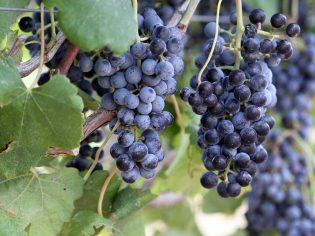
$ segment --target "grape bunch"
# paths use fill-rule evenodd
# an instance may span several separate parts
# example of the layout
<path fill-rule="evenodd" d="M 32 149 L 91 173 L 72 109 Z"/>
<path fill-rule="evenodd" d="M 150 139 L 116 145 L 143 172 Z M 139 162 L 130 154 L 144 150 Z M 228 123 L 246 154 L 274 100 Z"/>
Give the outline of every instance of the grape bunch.
<path fill-rule="evenodd" d="M 309 158 L 313 158 L 299 149 L 299 144 L 296 140 L 297 137 L 306 141 L 308 137 L 308 131 L 313 122 L 310 109 L 313 104 L 315 79 L 314 74 L 315 71 L 313 63 L 306 63 L 315 59 L 315 34 L 307 34 L 302 37 L 305 45 L 305 50 L 299 51 L 295 50 L 292 59 L 278 68 L 273 69 L 275 87 L 277 87 L 277 96 L 279 101 L 275 109 L 279 114 L 281 118 L 281 126 L 288 134 L 278 131 L 274 131 L 270 136 L 270 141 L 267 145 L 267 149 L 270 157 L 267 163 L 259 168 L 260 175 L 256 177 L 252 183 L 252 190 L 248 195 L 248 204 L 249 208 L 246 216 L 248 223 L 247 229 L 250 235 L 255 235 L 275 231 L 279 232 L 283 235 L 315 235 L 315 214 L 304 190 L 310 187 L 308 172 L 307 160 Z"/>
<path fill-rule="evenodd" d="M 246 213 L 246 218 L 248 223 L 247 230 L 250 235 L 260 235 L 272 232 L 278 232 L 282 235 L 306 235 L 315 235 L 315 215 L 312 204 L 307 201 L 307 196 L 303 193 L 303 189 L 309 188 L 308 170 L 307 168 L 306 157 L 303 153 L 299 153 L 295 148 L 296 142 L 290 137 L 283 139 L 280 132 L 273 132 L 269 140 L 274 143 L 270 147 L 269 157 L 267 161 L 259 167 L 259 175 L 255 177 L 252 183 L 252 190 L 248 195 L 248 210 Z"/>
<path fill-rule="evenodd" d="M 73 159 L 65 163 L 66 168 L 67 167 L 71 167 L 75 168 L 79 171 L 83 171 L 87 170 L 91 167 L 92 163 L 92 161 L 96 158 L 96 154 L 99 147 L 100 146 L 96 146 L 92 147 L 91 144 L 98 143 L 99 143 L 103 140 L 104 136 L 103 132 L 99 130 L 97 130 L 89 135 L 80 145 L 79 154 Z M 102 164 L 98 161 L 93 171 L 102 170 L 103 168 Z M 99 156 L 99 160 L 101 161 L 104 156 L 104 151 L 102 150 Z"/>
<path fill-rule="evenodd" d="M 218 194 L 223 197 L 237 197 L 241 191 L 241 187 L 248 186 L 256 172 L 256 166 L 266 160 L 268 156 L 266 149 L 261 145 L 274 125 L 274 120 L 271 116 L 266 114 L 267 109 L 274 106 L 277 102 L 276 89 L 272 82 L 272 72 L 269 67 L 277 66 L 282 59 L 288 59 L 294 51 L 289 39 L 263 39 L 258 30 L 266 17 L 264 12 L 260 9 L 254 9 L 249 15 L 250 24 L 246 25 L 241 40 L 241 48 L 237 48 L 235 34 L 236 15 L 232 14 L 230 19 L 232 27 L 230 33 L 233 37 L 220 33 L 215 43 L 214 40 L 216 25 L 213 21 L 205 25 L 204 32 L 208 39 L 204 45 L 201 53 L 195 60 L 196 67 L 201 70 L 214 43 L 213 57 L 201 75 L 193 76 L 190 82 L 190 88 L 186 87 L 181 92 L 181 98 L 189 103 L 194 113 L 201 115 L 200 126 L 198 133 L 198 144 L 203 150 L 202 160 L 207 170 L 201 178 L 201 185 L 206 188 L 212 188 L 217 187 Z M 271 19 L 271 23 L 274 28 L 282 28 L 286 23 L 286 17 L 281 14 L 274 14 Z M 295 36 L 300 32 L 297 24 L 292 23 L 286 26 L 286 34 L 291 37 Z M 240 51 L 243 60 L 238 69 L 237 67 L 238 51 Z"/>
<path fill-rule="evenodd" d="M 119 122 L 119 127 L 116 132 L 118 135 L 118 142 L 113 145 L 111 149 L 111 155 L 116 160 L 117 168 L 122 171 L 122 177 L 126 182 L 131 183 L 136 181 L 140 175 L 145 178 L 152 178 L 155 174 L 155 170 L 158 164 L 164 157 L 163 151 L 159 137 L 156 131 L 160 131 L 170 126 L 174 119 L 172 114 L 164 110 L 165 104 L 165 98 L 175 93 L 177 89 L 177 82 L 175 78 L 184 71 L 184 64 L 181 55 L 183 48 L 182 34 L 177 27 L 165 27 L 163 22 L 154 9 L 150 8 L 145 8 L 143 15 L 138 15 L 139 32 L 146 32 L 150 35 L 150 39 L 146 42 L 137 42 L 131 46 L 130 50 L 123 55 L 123 63 L 119 65 L 115 73 L 111 75 L 110 64 L 106 59 L 99 59 L 94 66 L 95 70 L 98 75 L 98 81 L 101 87 L 111 90 L 102 96 L 101 103 L 102 107 L 107 110 L 117 110 L 117 118 L 113 119 L 110 124 L 111 129 Z M 136 139 L 137 131 L 132 130 L 135 128 L 140 131 L 143 131 L 141 136 Z"/>
<path fill-rule="evenodd" d="M 302 138 L 307 138 L 308 136 L 309 127 L 313 124 L 313 119 L 310 113 L 310 110 L 313 104 L 312 100 L 315 94 L 315 64 L 310 62 L 314 61 L 315 57 L 315 35 L 310 33 L 303 35 L 303 43 L 307 49 L 302 51 L 295 51 L 291 60 L 283 65 L 282 67 L 273 68 L 274 80 L 275 85 L 277 88 L 277 92 L 278 102 L 276 106 L 276 111 L 280 113 L 282 118 L 282 124 L 285 129 L 296 130 Z"/>
<path fill-rule="evenodd" d="M 116 111 L 118 116 L 112 120 L 109 125 L 112 130 L 119 121 L 119 127 L 114 131 L 118 136 L 118 141 L 112 148 L 111 154 L 116 161 L 118 169 L 122 171 L 122 178 L 129 183 L 136 181 L 140 175 L 146 178 L 153 178 L 158 163 L 165 157 L 158 135 L 155 131 L 162 131 L 172 124 L 174 117 L 170 112 L 164 110 L 166 97 L 174 94 L 177 90 L 177 84 L 176 77 L 184 71 L 184 63 L 182 59 L 182 53 L 184 45 L 182 34 L 178 28 L 165 26 L 163 21 L 153 8 L 145 8 L 142 14 L 138 14 L 138 29 L 141 39 L 132 45 L 128 51 L 121 55 L 116 55 L 106 47 L 97 52 L 80 52 L 71 66 L 67 75 L 71 82 L 88 94 L 93 96 L 94 90 L 101 98 L 101 107 L 109 111 Z M 65 53 L 69 43 L 66 41 L 60 48 L 50 62 L 45 65 L 51 69 L 55 69 L 59 64 Z M 38 84 L 41 85 L 50 80 L 50 72 L 42 74 Z M 39 48 L 29 48 L 33 56 L 38 52 Z M 142 136 L 136 136 L 143 131 Z"/>

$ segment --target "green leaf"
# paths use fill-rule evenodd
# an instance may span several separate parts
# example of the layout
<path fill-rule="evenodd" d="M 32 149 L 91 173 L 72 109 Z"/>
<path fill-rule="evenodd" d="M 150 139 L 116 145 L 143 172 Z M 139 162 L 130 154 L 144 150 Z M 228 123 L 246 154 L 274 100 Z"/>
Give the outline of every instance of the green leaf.
<path fill-rule="evenodd" d="M 0 42 L 4 39 L 10 28 L 10 27 L 14 22 L 19 15 L 20 13 L 12 11 L 0 11 Z M 30 1 L 31 0 L 0 0 L 0 5 L 1 7 L 18 8 L 22 8 L 27 6 Z"/>
<path fill-rule="evenodd" d="M 23 236 L 24 234 L 23 229 L 19 223 L 12 217 L 8 215 L 3 211 L 0 208 L 0 235 L 6 235 Z"/>
<path fill-rule="evenodd" d="M 46 84 L 42 86 L 31 90 L 26 88 L 12 62 L 8 62 L 0 61 L 0 128 L 1 132 L 0 141 L 0 148 L 5 149 L 0 155 L 0 175 L 7 178 L 27 172 L 31 166 L 36 166 L 47 150 L 51 146 L 62 148 L 70 150 L 78 146 L 82 135 L 83 116 L 82 114 L 83 104 L 81 98 L 77 95 L 77 90 L 69 81 L 65 76 L 55 76 Z"/>
<path fill-rule="evenodd" d="M 110 224 L 109 220 L 106 219 L 102 217 L 96 213 L 91 211 L 81 211 L 74 215 L 74 216 L 63 231 L 62 231 L 61 235 L 68 236 L 90 236 L 94 235 L 96 230 L 100 229 L 102 227 Z"/>
<path fill-rule="evenodd" d="M 100 103 L 93 98 L 85 92 L 83 90 L 79 89 L 78 90 L 78 95 L 82 98 L 84 105 L 85 108 L 88 108 L 92 110 L 96 110 L 100 107 Z"/>
<path fill-rule="evenodd" d="M 149 190 L 135 189 L 130 188 L 132 187 L 127 187 L 118 193 L 114 200 L 113 204 L 112 213 L 113 213 L 115 218 L 118 219 L 122 218 L 127 216 L 133 212 L 141 208 L 156 197 L 156 195 L 151 193 Z"/>
<path fill-rule="evenodd" d="M 79 47 L 83 50 L 89 51 L 100 48 L 106 45 L 116 53 L 124 53 L 136 39 L 137 25 L 133 17 L 132 10 L 131 1 L 119 0 L 97 0 L 93 1 L 79 0 L 46 0 L 45 3 L 58 7 L 58 12 L 57 19 L 62 30 L 70 41 Z"/>
<path fill-rule="evenodd" d="M 237 208 L 241 205 L 243 201 L 243 197 L 233 198 L 227 198 L 229 199 L 219 197 L 217 191 L 214 189 L 210 189 L 203 197 L 202 208 L 205 213 L 219 213 L 217 212 L 228 214 L 233 214 Z"/>
<path fill-rule="evenodd" d="M 7 216 L 11 216 L 18 220 L 23 227 L 28 227 L 29 236 L 56 236 L 60 231 L 64 222 L 68 221 L 71 217 L 74 206 L 73 202 L 81 196 L 83 187 L 83 180 L 75 169 L 69 168 L 63 168 L 52 174 L 45 174 L 39 175 L 35 173 L 26 174 L 0 182 L 0 208 L 4 211 Z"/>
<path fill-rule="evenodd" d="M 87 210 L 96 211 L 97 209 L 98 201 L 101 189 L 104 182 L 109 175 L 108 171 L 95 171 L 90 177 L 86 183 L 84 187 L 84 192 L 81 198 L 75 203 L 76 207 L 76 211 L 83 210 Z M 109 216 L 111 211 L 112 203 L 115 197 L 119 190 L 121 183 L 120 179 L 116 174 L 111 180 L 108 186 L 104 196 L 103 205 L 103 216 Z"/>

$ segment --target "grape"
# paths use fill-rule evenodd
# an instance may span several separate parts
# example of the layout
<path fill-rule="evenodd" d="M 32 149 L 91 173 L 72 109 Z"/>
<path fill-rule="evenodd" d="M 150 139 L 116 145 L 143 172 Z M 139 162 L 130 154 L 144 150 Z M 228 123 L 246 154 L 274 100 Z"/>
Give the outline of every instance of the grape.
<path fill-rule="evenodd" d="M 121 155 L 125 153 L 126 153 L 126 151 L 127 149 L 119 144 L 118 143 L 114 143 L 111 147 L 110 149 L 110 153 L 113 158 L 115 159 L 119 157 Z M 135 144 L 134 142 L 131 146 Z M 130 153 L 128 154 L 132 157 L 130 154 Z M 130 147 L 129 148 L 130 150 Z"/>
<path fill-rule="evenodd" d="M 155 87 L 154 85 L 154 89 L 156 93 L 156 95 L 163 96 L 165 96 L 166 95 L 168 91 L 168 87 L 166 83 L 164 82 L 166 81 L 160 81 L 159 84 L 158 83 Z"/>
<path fill-rule="evenodd" d="M 158 96 L 157 95 L 155 99 L 152 103 L 152 111 L 155 112 L 159 112 L 163 111 L 165 104 L 164 99 L 162 97 Z"/>
<path fill-rule="evenodd" d="M 153 34 L 154 37 L 164 40 L 166 42 L 170 37 L 170 32 L 168 28 L 164 26 L 158 26 L 158 27 L 154 29 Z"/>
<path fill-rule="evenodd" d="M 119 72 L 115 73 L 115 74 L 111 76 L 110 80 L 111 86 L 118 89 L 121 88 L 125 87 L 127 85 L 127 81 L 126 80 L 123 72 Z"/>
<path fill-rule="evenodd" d="M 101 76 L 97 79 L 99 85 L 103 88 L 109 89 L 111 87 L 110 78 L 111 77 L 103 76 L 105 77 Z"/>
<path fill-rule="evenodd" d="M 113 98 L 113 95 L 110 93 L 106 93 L 106 94 L 102 96 L 101 102 L 101 106 L 105 109 L 111 111 L 111 110 L 115 110 L 117 107 L 117 106 Z"/>
<path fill-rule="evenodd" d="M 88 161 L 85 159 L 81 157 L 77 157 L 73 160 L 72 165 L 72 166 L 80 171 L 83 171 L 89 168 L 90 165 Z"/>
<path fill-rule="evenodd" d="M 117 68 L 121 66 L 125 63 L 126 60 L 125 55 L 118 56 L 112 55 L 111 56 L 109 59 L 110 62 L 112 66 L 113 67 Z"/>
<path fill-rule="evenodd" d="M 136 115 L 134 121 L 134 125 L 135 123 L 136 127 L 142 130 L 148 129 L 150 126 L 151 121 L 149 116 L 147 115 Z"/>
<path fill-rule="evenodd" d="M 161 82 L 161 78 L 152 76 L 144 75 L 143 74 L 142 80 L 143 84 L 147 86 L 152 87 L 156 86 Z"/>
<path fill-rule="evenodd" d="M 113 98 L 116 104 L 120 105 L 124 105 L 126 104 L 125 101 L 125 97 L 126 99 L 127 95 L 130 95 L 130 91 L 124 88 L 122 88 L 115 90 L 115 91 L 113 95 Z"/>
<path fill-rule="evenodd" d="M 161 144 L 159 140 L 155 138 L 154 138 L 149 137 L 145 139 L 144 144 L 146 145 L 148 149 L 148 153 L 153 154 L 154 154 L 158 153 L 161 148 Z"/>
<path fill-rule="evenodd" d="M 204 188 L 211 188 L 216 187 L 218 183 L 218 179 L 216 175 L 214 173 L 210 172 L 207 172 L 203 174 L 200 180 L 201 184 Z"/>
<path fill-rule="evenodd" d="M 129 94 L 125 96 L 124 100 L 124 104 L 130 109 L 136 109 L 138 106 L 140 102 L 138 96 L 137 96 L 133 94 L 129 93 Z"/>
<path fill-rule="evenodd" d="M 89 72 L 93 69 L 94 65 L 92 60 L 88 57 L 84 55 L 82 55 L 79 61 L 79 66 L 82 72 Z"/>
<path fill-rule="evenodd" d="M 95 62 L 94 67 L 94 69 L 95 73 L 99 76 L 106 76 L 110 75 L 112 69 L 111 65 L 109 61 L 105 59 L 99 59 Z"/>
<path fill-rule="evenodd" d="M 33 18 L 26 16 L 25 16 L 20 19 L 18 24 L 20 29 L 25 32 L 31 32 L 34 28 L 35 24 L 35 20 L 34 22 Z"/>
<path fill-rule="evenodd" d="M 290 37 L 295 37 L 299 34 L 301 30 L 299 25 L 295 23 L 291 23 L 287 26 L 286 31 L 287 35 Z"/>
<path fill-rule="evenodd" d="M 165 94 L 170 95 L 171 95 L 175 93 L 177 90 L 177 81 L 175 79 L 171 78 L 165 81 L 167 86 L 167 93 Z"/>
<path fill-rule="evenodd" d="M 153 88 L 149 87 L 143 87 L 140 91 L 139 96 L 142 102 L 146 103 L 150 103 L 154 101 L 156 97 L 156 94 Z"/>
<path fill-rule="evenodd" d="M 264 23 L 266 17 L 265 12 L 261 9 L 255 9 L 250 13 L 249 17 L 250 21 L 254 24 L 260 23 Z"/>
<path fill-rule="evenodd" d="M 216 25 L 215 22 L 209 22 L 204 28 L 204 33 L 207 37 L 211 38 L 214 37 L 216 29 Z M 219 33 L 220 31 L 220 27 L 218 31 Z"/>
<path fill-rule="evenodd" d="M 162 61 L 158 63 L 155 68 L 155 74 L 160 78 L 163 80 L 166 80 L 174 76 L 174 68 L 172 64 L 170 62 L 166 61 Z"/>
<path fill-rule="evenodd" d="M 157 156 L 156 156 L 153 154 L 148 154 L 144 157 L 146 158 L 141 162 L 141 167 L 146 170 L 151 170 L 156 168 L 158 164 L 159 160 L 158 160 Z"/>
<path fill-rule="evenodd" d="M 140 69 L 139 68 L 135 66 L 132 66 L 128 68 L 125 73 L 125 80 L 129 83 L 134 84 L 138 84 L 141 80 L 142 74 Z"/>
<path fill-rule="evenodd" d="M 121 108 L 117 114 L 117 117 L 122 124 L 126 126 L 132 125 L 134 121 L 135 116 L 135 112 L 133 110 L 126 108 Z"/>
<path fill-rule="evenodd" d="M 147 115 L 151 113 L 152 109 L 152 104 L 150 103 L 146 103 L 140 102 L 137 108 L 137 110 L 140 114 L 145 115 Z"/>
<path fill-rule="evenodd" d="M 155 169 L 149 170 L 145 169 L 140 167 L 140 174 L 143 178 L 148 179 L 150 179 L 154 177 L 156 173 Z"/>
<path fill-rule="evenodd" d="M 127 154 L 123 154 L 121 155 L 117 158 L 116 163 L 117 168 L 121 171 L 129 171 L 133 169 L 135 165 L 135 163 Z"/>
<path fill-rule="evenodd" d="M 158 55 L 159 55 L 163 54 L 166 50 L 166 43 L 161 39 L 158 38 L 153 40 L 152 41 L 150 45 L 150 50 L 153 54 Z"/>
<path fill-rule="evenodd" d="M 157 64 L 157 62 L 155 60 L 151 59 L 147 59 L 143 61 L 142 66 L 142 72 L 147 75 L 153 75 L 155 72 L 155 68 Z"/>
<path fill-rule="evenodd" d="M 271 24 L 274 28 L 280 28 L 285 25 L 286 25 L 287 20 L 286 16 L 280 13 L 277 13 L 273 15 L 270 20 Z"/>
<path fill-rule="evenodd" d="M 131 52 L 134 58 L 137 59 L 143 59 L 147 57 L 149 52 L 149 46 L 144 43 L 139 42 L 139 43 L 134 44 L 131 48 Z"/>
<path fill-rule="evenodd" d="M 129 147 L 128 151 L 128 155 L 136 162 L 140 162 L 143 161 L 148 153 L 148 149 L 146 145 L 141 142 L 135 142 Z"/>
<path fill-rule="evenodd" d="M 134 140 L 134 136 L 133 133 L 127 130 L 123 130 L 125 131 L 121 131 L 118 135 L 117 140 L 118 140 L 118 144 L 119 144 L 124 147 L 129 147 L 132 143 L 133 145 Z"/>
<path fill-rule="evenodd" d="M 177 75 L 181 75 L 184 70 L 184 62 L 182 58 L 178 56 L 173 56 L 167 61 L 170 62 L 173 66 L 174 70 L 174 74 Z"/>
<path fill-rule="evenodd" d="M 82 156 L 87 157 L 92 155 L 92 149 L 90 145 L 86 143 L 85 143 L 81 145 L 79 150 L 79 154 Z"/>
<path fill-rule="evenodd" d="M 181 52 L 183 49 L 183 43 L 181 39 L 177 38 L 170 38 L 167 42 L 166 47 L 167 45 L 167 49 L 170 53 L 174 54 L 177 54 Z"/>
<path fill-rule="evenodd" d="M 122 172 L 121 173 L 122 179 L 127 183 L 132 183 L 136 182 L 139 177 L 140 177 L 140 173 L 139 168 L 135 166 L 132 170 L 125 172 L 126 171 Z"/>

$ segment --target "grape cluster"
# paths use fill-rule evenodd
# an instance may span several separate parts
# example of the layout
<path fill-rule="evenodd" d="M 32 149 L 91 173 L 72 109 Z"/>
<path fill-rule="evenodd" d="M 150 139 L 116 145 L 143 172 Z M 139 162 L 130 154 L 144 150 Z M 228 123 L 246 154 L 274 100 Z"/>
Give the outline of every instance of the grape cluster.
<path fill-rule="evenodd" d="M 278 232 L 282 235 L 290 235 L 302 236 L 315 235 L 315 214 L 313 210 L 313 206 L 306 200 L 307 198 L 303 193 L 303 189 L 307 188 L 309 184 L 307 165 L 304 155 L 298 152 L 294 147 L 296 144 L 292 138 L 287 138 L 283 139 L 280 132 L 273 132 L 270 138 L 271 144 L 268 161 L 259 167 L 259 175 L 255 177 L 252 183 L 252 190 L 248 195 L 248 210 L 246 214 L 246 218 L 248 223 L 247 230 L 250 235 L 261 235 L 265 233 Z"/>
<path fill-rule="evenodd" d="M 315 235 L 315 214 L 310 203 L 307 200 L 304 190 L 309 187 L 308 169 L 306 159 L 311 157 L 299 150 L 296 138 L 307 140 L 309 127 L 313 122 L 310 112 L 310 108 L 313 104 L 312 99 L 315 94 L 314 65 L 306 62 L 314 61 L 315 55 L 315 34 L 307 34 L 303 37 L 306 50 L 299 51 L 295 51 L 291 60 L 279 67 L 273 69 L 274 81 L 277 88 L 277 95 L 279 102 L 277 103 L 276 110 L 280 115 L 281 119 L 281 126 L 288 132 L 289 136 L 285 136 L 285 133 L 277 132 L 273 132 L 270 136 L 270 141 L 267 147 L 270 158 L 267 163 L 259 168 L 260 175 L 255 178 L 252 184 L 252 190 L 248 195 L 248 203 L 249 208 L 246 216 L 248 223 L 248 231 L 251 235 L 255 235 L 275 231 L 279 232 L 283 235 Z"/>
<path fill-rule="evenodd" d="M 107 68 L 112 65 L 104 59 L 100 59 L 95 63 L 94 68 L 99 77 L 98 81 L 101 87 L 111 90 L 102 96 L 101 103 L 102 107 L 108 110 L 117 110 L 117 118 L 113 119 L 110 124 L 110 128 L 113 128 L 118 121 L 120 125 L 117 131 L 118 137 L 118 142 L 112 146 L 111 151 L 112 156 L 116 161 L 118 169 L 122 171 L 122 177 L 126 182 L 131 183 L 137 180 L 140 175 L 145 178 L 151 178 L 155 175 L 155 170 L 158 164 L 164 157 L 164 155 L 158 135 L 155 131 L 160 131 L 165 129 L 172 123 L 174 118 L 172 114 L 164 110 L 165 102 L 165 98 L 175 93 L 177 89 L 177 82 L 175 77 L 182 73 L 184 68 L 184 64 L 181 55 L 183 48 L 182 36 L 177 27 L 165 27 L 163 22 L 154 9 L 150 8 L 145 8 L 143 15 L 138 15 L 139 32 L 146 32 L 150 35 L 150 39 L 145 42 L 138 42 L 131 46 L 130 51 L 126 52 L 119 60 L 124 61 L 118 67 L 115 73 L 111 75 L 111 70 Z M 132 130 L 134 127 L 143 132 L 139 139 L 136 138 L 137 132 Z"/>
<path fill-rule="evenodd" d="M 122 171 L 122 178 L 129 183 L 136 181 L 140 175 L 146 178 L 153 178 L 158 163 L 163 159 L 164 155 L 158 135 L 155 131 L 163 130 L 172 124 L 174 118 L 172 114 L 164 110 L 166 97 L 174 94 L 177 90 L 177 82 L 175 78 L 184 71 L 184 63 L 182 59 L 182 53 L 184 45 L 182 34 L 178 28 L 165 26 L 163 21 L 153 8 L 145 8 L 142 14 L 138 14 L 138 32 L 142 38 L 132 45 L 128 51 L 121 55 L 116 55 L 106 47 L 97 52 L 80 52 L 71 66 L 67 75 L 71 82 L 89 95 L 93 95 L 94 91 L 101 97 L 101 105 L 105 110 L 117 112 L 117 117 L 112 120 L 109 125 L 112 130 L 119 121 L 119 127 L 114 131 L 118 136 L 118 141 L 112 148 L 111 154 L 116 161 L 118 169 Z M 68 44 L 67 40 L 60 48 L 50 62 L 45 65 L 49 68 L 54 69 L 58 66 L 66 51 Z M 38 84 L 41 85 L 50 80 L 50 72 L 42 74 Z M 39 52 L 39 47 L 29 49 L 32 56 Z M 144 131 L 141 137 L 137 138 L 138 131 Z M 37 22 L 33 14 L 31 21 Z M 20 22 L 24 21 L 22 17 Z"/>
<path fill-rule="evenodd" d="M 242 35 L 241 48 L 237 49 L 232 39 L 235 35 L 232 27 L 230 33 L 232 37 L 220 33 L 216 42 L 214 40 L 216 25 L 213 21 L 205 25 L 204 32 L 208 39 L 205 44 L 200 55 L 196 58 L 195 63 L 198 68 L 202 68 L 214 43 L 214 52 L 210 62 L 198 81 L 198 76 L 194 76 L 190 82 L 190 88 L 184 88 L 181 92 L 182 99 L 190 104 L 194 113 L 201 115 L 200 126 L 198 133 L 198 144 L 203 150 L 202 160 L 207 170 L 201 178 L 202 187 L 209 188 L 216 187 L 220 197 L 234 197 L 240 195 L 241 187 L 249 185 L 256 170 L 256 165 L 265 161 L 269 155 L 262 144 L 274 124 L 274 119 L 266 113 L 267 109 L 275 105 L 277 101 L 276 89 L 272 82 L 272 71 L 268 68 L 278 65 L 281 60 L 290 57 L 293 51 L 291 43 L 285 39 L 277 39 L 271 40 L 261 38 L 257 30 L 265 20 L 265 13 L 260 9 L 254 9 L 249 15 L 250 24 L 246 25 L 244 34 Z M 286 17 L 281 14 L 276 14 L 270 19 L 274 28 L 280 28 L 286 24 Z M 286 29 L 288 36 L 296 36 L 299 32 L 297 24 L 289 24 Z M 243 60 L 238 70 L 236 64 L 237 50 L 241 50 Z M 231 17 L 231 24 L 236 25 L 236 15 Z"/>
<path fill-rule="evenodd" d="M 75 168 L 80 171 L 84 171 L 89 169 L 92 165 L 92 161 L 96 158 L 96 154 L 99 147 L 100 146 L 96 146 L 92 147 L 91 144 L 95 143 L 99 143 L 103 140 L 104 136 L 102 132 L 103 131 L 97 130 L 89 135 L 80 145 L 79 154 L 73 159 L 65 163 L 66 168 L 67 167 L 71 167 Z M 103 168 L 102 163 L 98 162 L 93 170 L 93 172 L 98 170 L 102 170 Z M 100 159 L 101 161 L 104 156 L 104 151 L 101 151 L 101 152 L 99 156 L 99 161 Z"/>
<path fill-rule="evenodd" d="M 315 60 L 315 35 L 310 33 L 303 36 L 303 42 L 307 50 L 299 51 L 295 51 L 291 60 L 280 67 L 273 69 L 275 87 L 277 87 L 277 92 L 278 102 L 276 108 L 277 112 L 281 113 L 283 128 L 288 129 L 297 130 L 302 138 L 307 138 L 308 134 L 309 128 L 313 123 L 313 119 L 310 113 L 310 110 L 313 104 L 312 99 L 315 94 L 315 63 L 309 63 Z"/>

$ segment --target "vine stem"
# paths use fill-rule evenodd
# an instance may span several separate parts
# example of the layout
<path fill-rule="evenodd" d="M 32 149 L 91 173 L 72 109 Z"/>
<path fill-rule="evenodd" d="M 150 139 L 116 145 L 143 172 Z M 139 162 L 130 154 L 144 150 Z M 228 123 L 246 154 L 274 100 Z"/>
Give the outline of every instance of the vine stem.
<path fill-rule="evenodd" d="M 190 0 L 189 3 L 188 7 L 185 13 L 180 21 L 178 25 L 178 27 L 182 32 L 186 32 L 187 28 L 188 25 L 200 1 L 201 0 Z"/>
<path fill-rule="evenodd" d="M 273 34 L 269 32 L 261 30 L 257 30 L 257 34 L 263 36 L 267 36 L 267 37 L 280 39 L 283 38 L 283 37 L 279 35 Z"/>
<path fill-rule="evenodd" d="M 216 18 L 216 26 L 214 40 L 212 44 L 212 46 L 209 54 L 207 59 L 205 63 L 198 74 L 197 80 L 199 85 L 201 82 L 201 78 L 204 71 L 208 65 L 210 61 L 214 51 L 216 44 L 218 36 L 219 30 L 219 17 L 220 9 L 222 1 L 223 0 L 219 0 L 217 5 Z"/>
<path fill-rule="evenodd" d="M 237 48 L 241 48 L 241 44 L 242 36 L 244 32 L 243 18 L 242 5 L 242 0 L 236 0 L 236 8 L 237 20 L 236 43 L 235 47 Z M 236 55 L 235 66 L 233 66 L 237 69 L 239 69 L 242 57 L 241 55 L 241 51 L 237 51 Z"/>
<path fill-rule="evenodd" d="M 55 24 L 54 13 L 54 9 L 53 7 L 49 9 L 50 13 L 51 22 L 51 26 L 52 38 L 55 39 L 56 37 L 56 31 L 55 26 L 56 28 Z"/>
<path fill-rule="evenodd" d="M 180 110 L 177 100 L 174 94 L 172 96 L 171 94 L 171 99 L 174 106 L 175 112 L 178 119 L 178 123 L 181 129 L 183 130 L 185 126 L 183 120 Z"/>
<path fill-rule="evenodd" d="M 78 53 L 80 49 L 76 46 L 70 43 L 66 52 L 64 56 L 61 61 L 56 70 L 56 73 L 65 74 L 65 76 L 68 72 L 72 64 Z"/>
<path fill-rule="evenodd" d="M 40 57 L 40 61 L 38 71 L 36 77 L 32 83 L 30 88 L 34 88 L 36 86 L 39 79 L 44 65 L 45 47 L 44 29 L 44 5 L 43 1 L 40 5 L 40 9 L 41 9 L 40 13 L 41 25 L 41 37 L 40 35 L 41 40 Z"/>
<path fill-rule="evenodd" d="M 134 19 L 136 22 L 137 28 L 138 26 L 138 4 L 137 0 L 132 0 L 133 10 Z M 138 43 L 139 42 L 141 41 L 140 38 L 138 30 L 137 29 L 137 33 L 136 38 Z"/>
<path fill-rule="evenodd" d="M 83 179 L 85 180 L 83 181 L 87 181 L 87 180 L 90 176 L 93 171 L 99 160 L 100 154 L 101 152 L 104 148 L 115 131 L 119 126 L 120 124 L 118 120 L 117 122 L 112 130 L 109 135 L 107 135 L 106 139 L 104 141 L 98 149 L 96 153 L 95 158 L 91 166 L 86 174 Z"/>
<path fill-rule="evenodd" d="M 117 172 L 117 168 L 115 167 L 113 167 L 110 172 L 109 175 L 104 182 L 104 183 L 101 190 L 99 197 L 98 204 L 98 215 L 102 216 L 103 218 L 102 206 L 104 198 L 105 193 L 110 182 L 113 177 Z"/>

